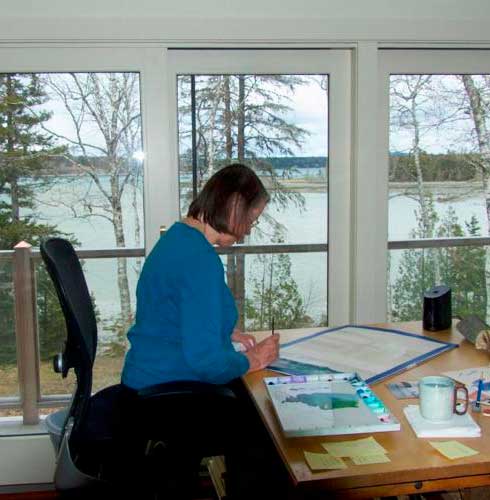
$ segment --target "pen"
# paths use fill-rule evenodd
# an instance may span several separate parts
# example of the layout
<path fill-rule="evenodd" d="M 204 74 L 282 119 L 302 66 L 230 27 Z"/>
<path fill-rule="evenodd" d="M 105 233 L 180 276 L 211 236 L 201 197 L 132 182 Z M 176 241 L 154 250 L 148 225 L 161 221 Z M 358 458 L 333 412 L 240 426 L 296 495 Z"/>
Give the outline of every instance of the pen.
<path fill-rule="evenodd" d="M 483 385 L 483 374 L 482 372 L 480 378 L 478 382 L 478 387 L 476 401 L 475 405 L 478 409 L 480 407 L 481 397 Z"/>
<path fill-rule="evenodd" d="M 271 327 L 272 335 L 276 334 L 275 333 L 274 328 L 274 317 L 272 317 L 271 322 Z"/>

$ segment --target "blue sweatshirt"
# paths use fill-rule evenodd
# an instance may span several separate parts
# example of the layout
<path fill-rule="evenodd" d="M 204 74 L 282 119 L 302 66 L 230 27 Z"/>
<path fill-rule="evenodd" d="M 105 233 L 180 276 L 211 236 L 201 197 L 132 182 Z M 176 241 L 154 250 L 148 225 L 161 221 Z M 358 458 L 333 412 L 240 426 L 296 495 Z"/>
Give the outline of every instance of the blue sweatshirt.
<path fill-rule="evenodd" d="M 217 253 L 201 232 L 178 221 L 159 240 L 145 261 L 137 287 L 137 307 L 135 323 L 128 332 L 130 348 L 126 356 L 121 381 L 131 388 L 138 389 L 163 382 L 183 380 L 194 380 L 222 384 L 242 375 L 249 369 L 249 362 L 245 355 L 235 352 L 231 340 L 231 335 L 237 320 L 237 310 L 232 294 L 225 282 L 223 265 Z"/>

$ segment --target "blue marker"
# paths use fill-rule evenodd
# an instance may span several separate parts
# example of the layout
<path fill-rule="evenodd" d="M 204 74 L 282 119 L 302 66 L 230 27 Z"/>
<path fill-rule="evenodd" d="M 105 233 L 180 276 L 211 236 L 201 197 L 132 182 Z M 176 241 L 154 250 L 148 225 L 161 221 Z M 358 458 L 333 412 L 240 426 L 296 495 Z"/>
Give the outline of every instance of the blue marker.
<path fill-rule="evenodd" d="M 480 407 L 481 397 L 483 386 L 483 372 L 478 382 L 478 386 L 476 400 L 475 405 L 478 409 Z"/>

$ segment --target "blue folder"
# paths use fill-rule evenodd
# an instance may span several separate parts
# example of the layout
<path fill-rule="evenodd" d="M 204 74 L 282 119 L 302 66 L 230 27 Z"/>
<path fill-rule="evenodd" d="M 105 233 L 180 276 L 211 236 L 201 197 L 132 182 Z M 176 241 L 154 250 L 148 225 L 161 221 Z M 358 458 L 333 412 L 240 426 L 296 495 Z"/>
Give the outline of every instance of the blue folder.
<path fill-rule="evenodd" d="M 308 341 L 319 336 L 338 331 L 345 328 L 352 327 L 369 330 L 380 334 L 379 341 L 383 342 L 383 335 L 398 335 L 417 338 L 417 339 L 428 343 L 429 350 L 423 354 L 406 360 L 402 363 L 393 366 L 371 377 L 366 377 L 365 382 L 370 384 L 378 382 L 386 378 L 416 366 L 430 359 L 459 346 L 459 345 L 400 330 L 359 325 L 344 325 L 338 327 L 327 329 L 284 344 L 281 347 L 282 354 L 287 355 L 287 348 L 296 344 Z M 303 375 L 327 373 L 338 373 L 339 371 L 327 366 L 321 366 L 295 361 L 284 357 L 280 357 L 267 368 L 290 375 Z M 353 366 L 351 371 L 358 371 L 358 367 Z"/>

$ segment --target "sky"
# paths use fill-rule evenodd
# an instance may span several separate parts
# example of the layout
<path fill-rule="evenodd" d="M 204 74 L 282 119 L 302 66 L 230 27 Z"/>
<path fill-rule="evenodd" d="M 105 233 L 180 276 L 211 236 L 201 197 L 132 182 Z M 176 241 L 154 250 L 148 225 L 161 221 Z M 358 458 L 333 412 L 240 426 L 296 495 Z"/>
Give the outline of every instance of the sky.
<path fill-rule="evenodd" d="M 297 156 L 328 156 L 328 101 L 327 92 L 319 86 L 320 75 L 306 75 L 307 84 L 295 87 L 294 92 L 288 92 L 289 101 L 285 101 L 291 109 L 285 116 L 286 120 L 308 131 L 301 148 L 293 147 L 293 154 Z M 428 109 L 429 104 L 420 104 L 421 141 L 420 145 L 426 151 L 432 153 L 444 153 L 448 151 L 466 151 L 470 150 L 471 122 L 467 114 L 459 114 L 463 119 L 453 120 L 434 126 L 426 116 L 430 116 L 432 110 Z M 395 113 L 392 109 L 391 118 L 392 125 L 390 129 L 390 152 L 408 152 L 412 146 L 413 138 L 413 130 L 409 127 L 396 126 Z M 73 137 L 74 133 L 73 125 L 61 104 L 51 100 L 43 106 L 53 111 L 53 117 L 49 123 L 49 127 L 64 134 Z M 434 75 L 433 79 L 440 92 L 457 90 L 455 86 L 455 76 Z M 90 130 L 90 126 L 85 126 L 84 135 L 93 144 L 102 144 L 101 138 Z M 443 107 L 438 112 L 447 114 L 448 110 Z M 142 152 L 138 152 L 138 159 L 141 159 Z"/>
<path fill-rule="evenodd" d="M 311 79 L 311 84 L 299 87 L 294 94 L 292 107 L 295 109 L 290 115 L 295 124 L 309 131 L 311 135 L 306 139 L 303 149 L 296 152 L 298 156 L 328 156 L 328 99 L 326 91 L 315 81 L 316 77 Z"/>

